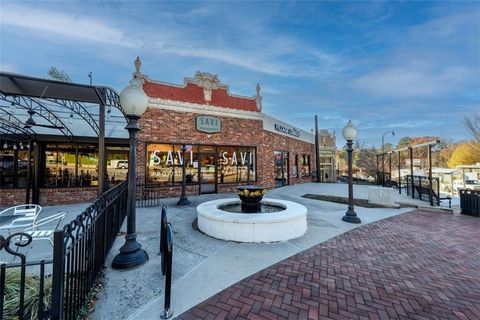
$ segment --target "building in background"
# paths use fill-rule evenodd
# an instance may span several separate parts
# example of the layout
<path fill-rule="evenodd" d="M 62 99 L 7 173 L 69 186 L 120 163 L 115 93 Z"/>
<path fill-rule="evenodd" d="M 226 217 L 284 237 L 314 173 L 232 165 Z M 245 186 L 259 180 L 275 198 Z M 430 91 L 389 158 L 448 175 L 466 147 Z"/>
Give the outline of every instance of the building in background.
<path fill-rule="evenodd" d="M 336 134 L 334 130 L 331 134 L 328 130 L 322 129 L 319 133 L 319 148 L 320 170 L 320 182 L 336 182 L 337 177 L 336 172 Z"/>

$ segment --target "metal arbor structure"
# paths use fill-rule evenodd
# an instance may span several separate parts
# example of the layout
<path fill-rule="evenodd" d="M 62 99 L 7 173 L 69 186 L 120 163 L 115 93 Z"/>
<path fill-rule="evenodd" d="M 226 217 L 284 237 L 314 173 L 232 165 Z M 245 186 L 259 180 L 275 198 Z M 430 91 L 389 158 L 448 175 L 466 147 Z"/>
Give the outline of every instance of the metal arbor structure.
<path fill-rule="evenodd" d="M 418 183 L 421 185 L 421 178 L 425 178 L 426 183 L 424 185 L 431 206 L 434 206 L 434 197 L 435 195 L 438 201 L 440 200 L 438 187 L 435 192 L 434 179 L 432 176 L 432 147 L 441 142 L 438 140 L 434 140 L 393 150 L 386 153 L 377 154 L 377 184 L 385 183 L 386 177 L 388 177 L 388 182 L 384 185 L 390 187 L 396 185 L 400 194 L 402 191 L 402 178 L 401 174 L 402 154 L 408 150 L 408 160 L 410 173 L 407 177 L 406 181 L 404 181 L 407 194 L 414 198 L 418 191 L 416 187 Z M 422 177 L 414 175 L 414 151 L 425 147 L 427 150 L 428 176 Z M 396 154 L 397 156 L 397 181 L 392 180 L 392 173 L 394 169 L 392 166 L 392 157 Z M 384 159 L 386 154 L 388 157 L 388 164 L 389 172 L 380 172 L 381 168 L 384 168 L 384 163 L 379 166 L 379 158 Z M 420 180 L 416 182 L 415 179 Z"/>
<path fill-rule="evenodd" d="M 106 188 L 106 149 L 105 145 L 106 131 L 106 114 L 114 114 L 114 120 L 108 120 L 110 126 L 108 134 L 111 136 L 118 132 L 124 137 L 126 133 L 124 129 L 127 123 L 120 104 L 118 92 L 108 87 L 93 86 L 49 80 L 10 73 L 0 72 L 0 138 L 2 145 L 12 143 L 16 146 L 26 146 L 29 152 L 28 163 L 26 203 L 39 203 L 40 174 L 40 151 L 38 141 L 57 141 L 75 143 L 88 137 L 92 142 L 98 142 L 98 195 L 102 195 Z M 30 198 L 31 188 L 33 192 Z"/>

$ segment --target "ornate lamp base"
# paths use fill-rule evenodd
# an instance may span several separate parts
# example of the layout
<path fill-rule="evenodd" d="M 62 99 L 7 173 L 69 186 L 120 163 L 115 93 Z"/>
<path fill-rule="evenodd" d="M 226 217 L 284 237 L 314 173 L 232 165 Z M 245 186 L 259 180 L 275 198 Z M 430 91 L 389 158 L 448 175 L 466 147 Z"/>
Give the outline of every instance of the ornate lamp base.
<path fill-rule="evenodd" d="M 342 218 L 343 221 L 351 223 L 357 223 L 355 224 L 361 223 L 361 219 L 356 215 L 355 211 L 349 209 L 346 213 Z"/>
<path fill-rule="evenodd" d="M 190 205 L 192 203 L 186 198 L 188 197 L 184 197 L 182 196 L 177 203 L 177 205 L 182 206 Z"/>
<path fill-rule="evenodd" d="M 147 253 L 145 250 L 141 249 L 141 245 L 134 239 L 126 239 L 125 244 L 120 248 L 120 252 L 114 259 L 112 263 L 112 268 L 117 269 L 128 269 L 136 267 L 142 265 L 147 262 L 149 258 Z"/>

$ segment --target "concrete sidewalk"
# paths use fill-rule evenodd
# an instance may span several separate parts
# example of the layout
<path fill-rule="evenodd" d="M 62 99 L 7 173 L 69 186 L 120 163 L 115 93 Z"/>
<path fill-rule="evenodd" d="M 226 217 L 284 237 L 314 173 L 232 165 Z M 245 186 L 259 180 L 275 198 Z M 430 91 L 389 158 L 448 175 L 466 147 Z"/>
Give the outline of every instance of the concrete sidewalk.
<path fill-rule="evenodd" d="M 296 201 L 308 207 L 308 232 L 301 238 L 279 243 L 252 244 L 228 242 L 212 238 L 194 230 L 191 225 L 196 218 L 196 205 L 212 199 L 236 197 L 232 194 L 218 194 L 189 197 L 193 204 L 187 208 L 175 206 L 178 199 L 166 199 L 161 202 L 168 207 L 168 218 L 174 228 L 174 248 L 172 308 L 177 315 L 244 278 L 297 253 L 361 225 L 403 213 L 412 209 L 374 209 L 357 207 L 356 211 L 362 220 L 362 224 L 358 225 L 346 223 L 341 220 L 346 210 L 346 205 L 303 198 L 302 194 L 311 193 L 345 196 L 347 192 L 347 184 L 318 184 L 312 183 L 285 187 L 269 191 L 266 197 Z M 163 303 L 163 280 L 160 269 L 160 259 L 158 255 L 159 243 L 160 207 L 154 208 L 139 208 L 137 212 L 137 225 L 138 239 L 150 256 L 150 260 L 144 265 L 134 270 L 122 271 L 110 269 L 111 261 L 124 241 L 122 236 L 117 239 L 107 261 L 106 280 L 105 287 L 89 318 L 94 319 L 158 319 Z M 368 195 L 368 186 L 354 185 L 355 197 L 366 199 Z"/>

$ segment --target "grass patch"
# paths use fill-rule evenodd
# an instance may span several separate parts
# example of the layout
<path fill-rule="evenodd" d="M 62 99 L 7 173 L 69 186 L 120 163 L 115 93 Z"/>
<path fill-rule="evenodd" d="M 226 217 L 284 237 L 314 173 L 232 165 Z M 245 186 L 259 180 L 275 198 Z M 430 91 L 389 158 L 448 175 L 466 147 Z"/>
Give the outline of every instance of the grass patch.
<path fill-rule="evenodd" d="M 5 294 L 3 310 L 3 319 L 8 320 L 18 320 L 18 313 L 20 302 L 20 283 L 21 281 L 20 268 L 10 268 L 6 270 L 6 279 L 4 291 Z M 39 275 L 28 275 L 27 273 L 25 280 L 24 311 L 24 319 L 34 320 L 38 319 L 39 301 L 40 279 Z M 95 305 L 98 295 L 102 291 L 104 284 L 104 271 L 102 270 L 98 275 L 86 297 L 82 306 L 75 318 L 77 320 L 87 320 Z M 52 288 L 52 278 L 50 274 L 44 277 L 44 310 L 51 310 Z M 78 293 L 72 292 L 72 296 Z"/>
<path fill-rule="evenodd" d="M 4 291 L 5 294 L 3 310 L 4 319 L 18 319 L 17 314 L 20 302 L 20 269 L 18 268 L 6 269 L 6 281 Z M 38 319 L 39 295 L 40 283 L 40 279 L 38 275 L 31 276 L 27 275 L 25 279 L 24 313 L 24 319 Z M 48 310 L 50 308 L 51 300 L 52 278 L 48 276 L 44 281 L 44 310 Z"/>
<path fill-rule="evenodd" d="M 344 204 L 348 205 L 348 198 L 346 197 L 328 195 L 310 194 L 306 194 L 301 197 L 317 200 L 332 202 Z M 356 206 L 368 208 L 392 208 L 392 207 L 369 203 L 367 199 L 354 199 L 354 205 Z"/>

